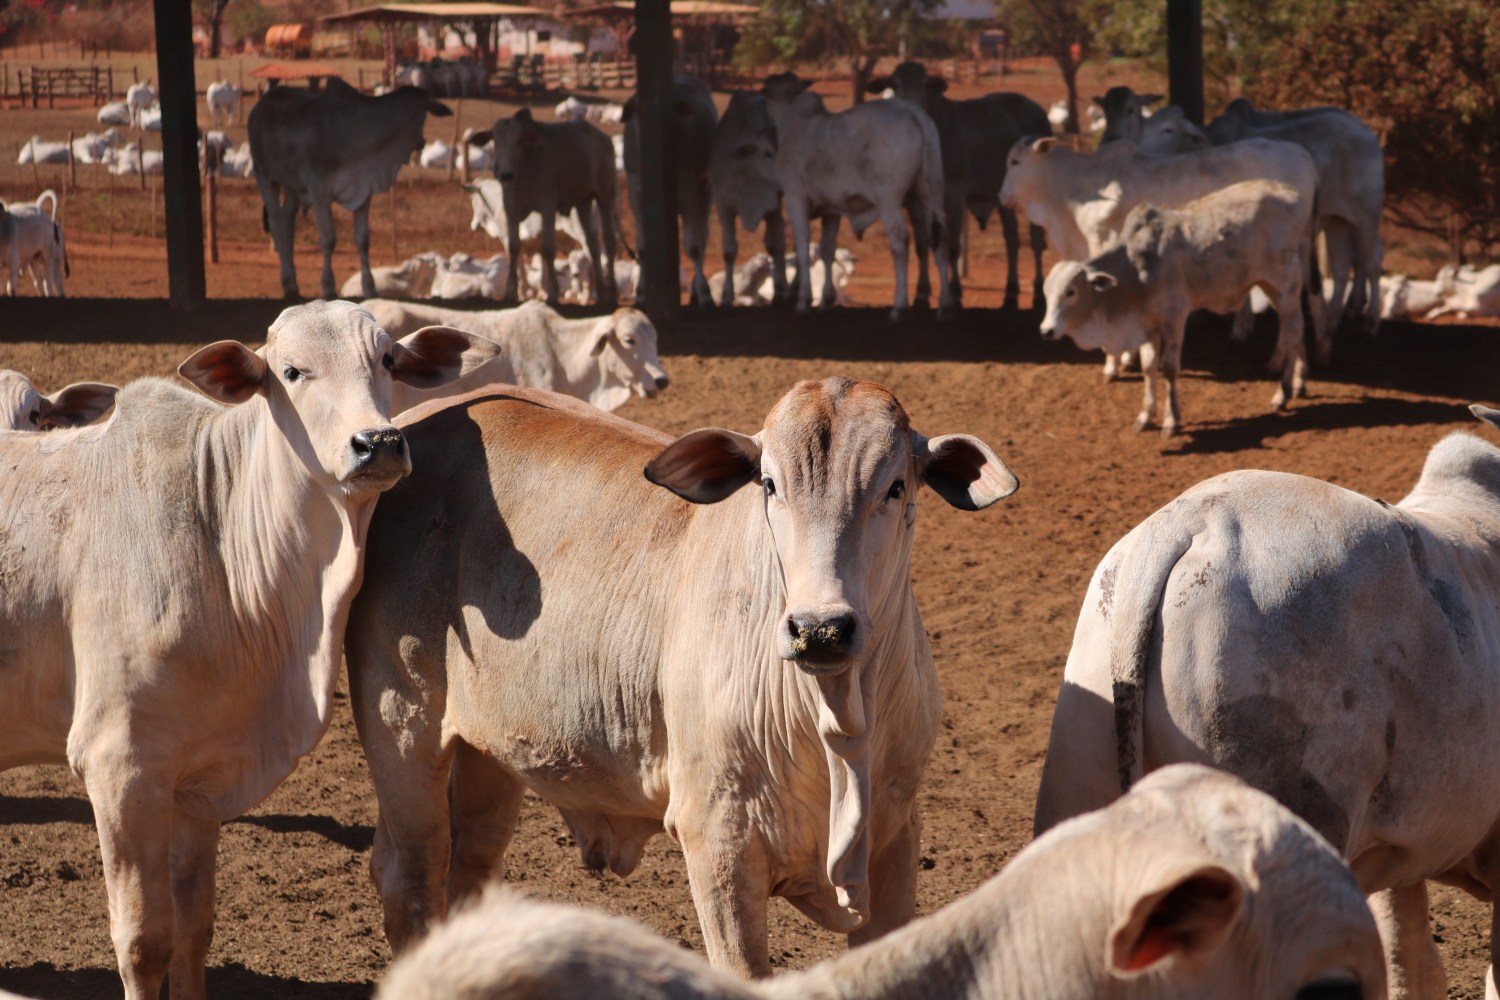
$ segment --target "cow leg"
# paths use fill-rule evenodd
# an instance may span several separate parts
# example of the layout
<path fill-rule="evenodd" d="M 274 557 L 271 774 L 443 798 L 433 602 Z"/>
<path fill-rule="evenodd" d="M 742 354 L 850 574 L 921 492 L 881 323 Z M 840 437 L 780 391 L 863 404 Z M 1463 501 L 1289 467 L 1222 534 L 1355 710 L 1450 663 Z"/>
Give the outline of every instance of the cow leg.
<path fill-rule="evenodd" d="M 216 856 L 221 827 L 219 821 L 190 816 L 179 811 L 174 815 L 172 823 L 171 874 L 176 923 L 169 981 L 171 1000 L 201 1000 L 206 996 L 205 965 L 214 930 Z"/>
<path fill-rule="evenodd" d="M 786 242 L 785 224 L 779 208 L 766 216 L 764 221 L 765 227 L 764 243 L 766 251 L 773 261 L 772 276 L 774 299 L 777 303 L 785 303 L 790 301 L 794 292 L 787 280 L 785 270 Z"/>
<path fill-rule="evenodd" d="M 617 258 L 619 238 L 618 219 L 612 197 L 604 197 L 597 200 L 595 206 L 586 213 L 580 212 L 580 222 L 586 214 L 589 225 L 585 225 L 585 236 L 597 226 L 602 244 L 602 255 L 592 255 L 594 260 L 599 260 L 602 271 L 602 284 L 596 284 L 595 298 L 598 304 L 612 309 L 618 304 L 619 292 L 615 274 L 615 263 Z"/>
<path fill-rule="evenodd" d="M 929 274 L 929 257 L 932 247 L 930 221 L 923 205 L 916 197 L 909 195 L 903 203 L 907 214 L 911 243 L 915 246 L 918 270 L 915 293 L 911 304 L 918 309 L 930 309 L 931 285 Z"/>
<path fill-rule="evenodd" d="M 1142 408 L 1137 417 L 1135 425 L 1137 431 L 1142 431 L 1150 427 L 1155 417 L 1156 409 L 1155 383 L 1159 373 L 1159 356 L 1154 344 L 1146 343 L 1140 347 L 1140 358 L 1142 374 L 1143 392 Z M 1109 360 L 1113 360 L 1114 355 L 1107 355 L 1107 369 Z"/>
<path fill-rule="evenodd" d="M 1033 252 L 1034 268 L 1033 309 L 1043 308 L 1045 298 L 1044 288 L 1045 274 L 1043 267 L 1043 252 L 1046 246 L 1045 230 L 1041 227 L 1036 225 L 1030 225 L 1030 244 Z"/>
<path fill-rule="evenodd" d="M 810 260 L 809 256 L 810 240 L 810 216 L 809 207 L 803 198 L 788 196 L 787 206 L 797 266 L 798 282 L 796 309 L 800 312 L 809 311 L 811 304 Z M 825 216 L 824 224 L 826 233 L 828 221 Z"/>
<path fill-rule="evenodd" d="M 369 261 L 369 249 L 370 239 L 369 216 L 370 199 L 367 199 L 364 203 L 353 211 L 353 237 L 359 260 L 363 298 L 374 298 L 377 294 L 375 283 Z"/>
<path fill-rule="evenodd" d="M 587 212 L 580 215 L 580 222 L 582 226 L 586 246 L 590 259 L 593 295 L 596 304 L 602 304 L 606 296 L 604 281 L 606 267 L 601 258 L 600 249 L 600 235 L 598 227 L 594 224 L 593 213 Z M 612 262 L 607 268 L 612 276 L 613 268 Z M 587 215 L 587 221 L 583 218 Z"/>
<path fill-rule="evenodd" d="M 769 865 L 763 846 L 749 830 L 749 819 L 742 814 L 734 816 L 701 816 L 699 809 L 685 808 L 683 813 L 699 817 L 701 821 L 690 825 L 668 821 L 668 829 L 682 846 L 691 890 L 710 963 L 748 977 L 768 977 L 770 973 L 767 915 L 770 880 Z"/>
<path fill-rule="evenodd" d="M 890 314 L 893 321 L 901 319 L 908 306 L 908 253 L 909 235 L 905 219 L 899 209 L 886 212 L 882 220 L 890 246 L 895 274 L 895 285 L 893 306 Z"/>
<path fill-rule="evenodd" d="M 684 249 L 693 265 L 694 273 L 690 298 L 691 304 L 699 306 L 712 305 L 712 298 L 705 272 L 704 260 L 708 238 L 708 206 L 711 198 L 706 178 L 699 181 L 691 204 L 682 219 L 683 225 Z M 726 272 L 726 280 L 732 286 L 732 270 Z"/>
<path fill-rule="evenodd" d="M 1378 927 L 1386 957 L 1389 997 L 1393 1000 L 1442 1000 L 1446 995 L 1446 977 L 1440 953 L 1432 939 L 1426 882 L 1419 882 L 1414 885 L 1378 892 L 1368 899 Z"/>
<path fill-rule="evenodd" d="M 1006 255 L 1006 283 L 1003 307 L 1009 309 L 1019 308 L 1019 264 L 1020 240 L 1018 219 L 1014 210 L 1001 205 L 999 213 Z"/>
<path fill-rule="evenodd" d="M 916 906 L 916 876 L 919 860 L 921 823 L 915 803 L 908 804 L 898 831 L 871 860 L 870 871 L 871 893 L 871 915 L 866 924 L 847 935 L 849 946 L 854 947 L 876 939 L 903 926 L 914 917 Z"/>
<path fill-rule="evenodd" d="M 314 212 L 323 259 L 321 296 L 324 300 L 336 299 L 337 291 L 332 264 L 332 258 L 336 240 L 331 200 L 324 191 L 313 194 Z M 374 288 L 372 278 L 370 287 Z"/>
<path fill-rule="evenodd" d="M 734 285 L 734 270 L 737 259 L 738 249 L 736 226 L 736 214 L 733 209 L 720 205 L 718 212 L 721 228 L 721 237 L 724 266 L 724 283 L 721 290 L 720 307 L 728 309 L 734 305 L 736 291 Z"/>
<path fill-rule="evenodd" d="M 1186 315 L 1169 318 L 1162 335 L 1159 364 L 1166 387 L 1166 396 L 1161 433 L 1164 438 L 1171 437 L 1179 430 L 1181 423 L 1178 388 L 1181 365 L 1181 355 L 1186 319 Z"/>
<path fill-rule="evenodd" d="M 1272 301 L 1279 321 L 1277 356 L 1281 358 L 1280 373 L 1280 384 L 1271 403 L 1274 410 L 1283 410 L 1292 398 L 1305 394 L 1306 365 L 1304 320 L 1301 307 L 1300 294 L 1286 294 L 1278 291 Z"/>
<path fill-rule="evenodd" d="M 449 904 L 458 904 L 481 889 L 487 881 L 503 877 L 503 858 L 517 827 L 525 786 L 498 763 L 465 742 L 457 741 L 449 786 L 450 816 L 453 844 L 448 883 Z"/>
<path fill-rule="evenodd" d="M 175 928 L 169 824 L 174 813 L 170 778 L 142 767 L 127 744 L 91 752 L 79 767 L 95 814 L 109 904 L 110 926 L 126 1000 L 158 1000 L 162 983 L 172 962 Z"/>
<path fill-rule="evenodd" d="M 838 304 L 838 291 L 835 279 L 834 270 L 839 232 L 841 225 L 841 216 L 833 213 L 822 216 L 820 235 L 819 255 L 824 267 L 823 288 L 821 295 L 821 308 L 830 309 Z M 811 286 L 811 280 L 809 276 L 807 283 Z"/>
<path fill-rule="evenodd" d="M 931 227 L 934 258 L 940 287 L 939 302 L 939 320 L 952 317 L 959 306 L 961 290 L 957 269 L 957 261 L 945 253 L 950 244 L 955 246 L 964 234 L 965 215 L 960 205 L 956 227 L 945 229 L 934 224 L 935 217 L 924 211 L 923 228 Z"/>
<path fill-rule="evenodd" d="M 1231 341 L 1235 343 L 1246 343 L 1254 332 L 1255 320 L 1255 315 L 1248 298 L 1234 314 L 1230 337 Z M 1276 366 L 1277 361 L 1274 357 L 1271 365 Z"/>
<path fill-rule="evenodd" d="M 280 277 L 284 298 L 297 299 L 299 294 L 295 272 L 294 251 L 294 239 L 299 200 L 294 192 L 272 184 L 258 177 L 266 213 L 266 220 L 280 264 Z"/>

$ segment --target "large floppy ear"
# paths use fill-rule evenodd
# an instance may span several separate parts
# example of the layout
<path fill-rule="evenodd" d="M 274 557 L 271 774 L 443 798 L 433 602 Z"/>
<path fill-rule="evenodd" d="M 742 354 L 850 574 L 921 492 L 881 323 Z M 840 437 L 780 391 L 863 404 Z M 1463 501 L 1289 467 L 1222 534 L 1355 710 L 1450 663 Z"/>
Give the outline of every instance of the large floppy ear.
<path fill-rule="evenodd" d="M 754 438 L 733 431 L 716 428 L 705 428 L 690 432 L 670 444 L 645 466 L 644 475 L 650 481 L 669 490 L 690 502 L 703 504 L 716 503 L 730 496 L 756 476 L 760 468 L 761 446 Z"/>
<path fill-rule="evenodd" d="M 1245 886 L 1231 871 L 1214 864 L 1190 864 L 1185 861 L 1164 877 L 1142 886 L 1110 932 L 1106 957 L 1108 970 L 1118 978 L 1134 978 L 1175 957 L 1207 956 L 1224 944 L 1244 908 Z"/>
<path fill-rule="evenodd" d="M 1139 96 L 1140 106 L 1144 108 L 1161 101 L 1164 99 L 1163 95 L 1157 94 L 1143 94 Z"/>
<path fill-rule="evenodd" d="M 533 118 L 529 107 L 522 106 L 512 116 L 514 120 L 530 122 Z"/>
<path fill-rule="evenodd" d="M 237 404 L 264 390 L 268 369 L 266 362 L 257 354 L 238 342 L 226 340 L 214 343 L 201 349 L 182 363 L 178 369 L 178 373 L 210 397 L 225 403 Z"/>
<path fill-rule="evenodd" d="M 1101 293 L 1109 291 L 1118 286 L 1118 280 L 1112 275 L 1107 272 L 1091 268 L 1085 270 L 1086 279 L 1093 290 Z"/>
<path fill-rule="evenodd" d="M 1047 154 L 1058 145 L 1058 139 L 1051 137 L 1039 138 L 1031 144 L 1032 151 L 1041 154 Z"/>
<path fill-rule="evenodd" d="M 443 326 L 429 326 L 416 331 L 392 346 L 387 366 L 395 380 L 420 389 L 438 388 L 455 380 L 463 373 L 500 354 L 502 347 L 489 340 L 455 328 Z"/>
<path fill-rule="evenodd" d="M 468 144 L 472 146 L 481 147 L 490 143 L 493 137 L 492 130 L 484 130 L 486 131 L 476 132 L 469 136 L 468 140 Z M 472 190 L 472 187 L 466 186 L 466 190 Z"/>
<path fill-rule="evenodd" d="M 863 91 L 868 94 L 879 94 L 888 89 L 893 89 L 894 85 L 893 77 L 888 76 L 874 78 L 867 83 Z"/>
<path fill-rule="evenodd" d="M 1471 404 L 1470 411 L 1475 417 L 1497 429 L 1500 429 L 1500 410 L 1495 409 L 1478 404 Z"/>
<path fill-rule="evenodd" d="M 87 382 L 73 384 L 42 398 L 39 427 L 76 427 L 92 423 L 113 406 L 118 387 L 107 384 Z"/>
<path fill-rule="evenodd" d="M 610 338 L 616 331 L 615 316 L 611 314 L 600 318 L 591 331 L 592 341 L 589 352 L 591 357 L 596 357 L 600 355 L 608 343 Z"/>
<path fill-rule="evenodd" d="M 961 510 L 972 511 L 983 509 L 1015 492 L 1019 485 L 1018 480 L 991 448 L 978 438 L 965 434 L 942 435 L 928 440 L 913 430 L 913 448 L 919 462 L 924 482 L 953 507 Z"/>

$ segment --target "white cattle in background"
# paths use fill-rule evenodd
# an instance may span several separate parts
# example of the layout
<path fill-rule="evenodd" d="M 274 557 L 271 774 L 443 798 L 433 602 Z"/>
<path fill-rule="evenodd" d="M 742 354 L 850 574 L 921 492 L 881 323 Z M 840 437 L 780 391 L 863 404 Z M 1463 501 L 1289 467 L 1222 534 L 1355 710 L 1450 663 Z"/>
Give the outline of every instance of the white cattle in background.
<path fill-rule="evenodd" d="M 1040 332 L 1051 340 L 1067 336 L 1084 349 L 1101 348 L 1112 353 L 1141 350 L 1145 401 L 1135 425 L 1142 430 L 1154 419 L 1157 366 L 1168 391 L 1161 426 L 1164 437 L 1177 432 L 1181 422 L 1177 388 L 1187 316 L 1196 308 L 1227 313 L 1243 304 L 1255 285 L 1266 290 L 1282 324 L 1273 366 L 1280 369 L 1281 383 L 1271 403 L 1278 410 L 1303 391 L 1306 371 L 1302 308 L 1303 291 L 1311 269 L 1310 251 L 1314 209 L 1294 188 L 1277 182 L 1253 181 L 1237 183 L 1173 209 L 1139 204 L 1127 218 L 1118 245 L 1084 262 L 1062 261 L 1055 265 L 1046 282 L 1047 311 Z"/>
<path fill-rule="evenodd" d="M 944 188 L 940 140 L 932 119 L 907 101 L 866 102 L 838 114 L 829 113 L 820 97 L 807 89 L 811 83 L 786 72 L 768 77 L 762 88 L 778 137 L 776 167 L 792 229 L 799 275 L 809 276 L 810 220 L 815 214 L 824 218 L 820 250 L 830 283 L 840 215 L 847 215 L 856 237 L 879 219 L 890 246 L 896 276 L 892 319 L 901 317 L 908 307 L 908 240 L 915 241 L 919 263 L 930 248 L 936 253 L 940 287 L 940 315 L 949 313 L 955 308 L 943 242 L 942 212 Z M 799 281 L 798 310 L 811 307 L 810 281 Z M 836 292 L 825 284 L 824 307 L 831 305 Z"/>
<path fill-rule="evenodd" d="M 159 104 L 154 104 L 139 115 L 139 128 L 145 131 L 162 132 L 162 110 Z"/>
<path fill-rule="evenodd" d="M 385 298 L 417 299 L 430 297 L 433 283 L 439 270 L 447 260 L 444 256 L 434 251 L 429 251 L 414 255 L 398 265 L 383 266 L 371 268 L 371 274 L 378 294 Z M 341 298 L 357 298 L 362 296 L 362 274 L 356 271 L 340 287 Z"/>
<path fill-rule="evenodd" d="M 555 118 L 559 120 L 587 120 L 589 105 L 570 95 L 555 107 L 554 112 Z"/>
<path fill-rule="evenodd" d="M 911 584 L 911 553 L 921 485 L 961 510 L 977 511 L 1011 494 L 1018 483 L 989 447 L 971 435 L 922 436 L 890 391 L 871 383 L 831 378 L 797 384 L 774 406 L 757 435 L 705 427 L 677 439 L 536 389 L 509 388 L 414 411 L 402 420 L 427 487 L 383 496 L 370 531 L 370 571 L 350 620 L 347 655 L 353 708 L 381 808 L 371 869 L 385 908 L 387 937 L 399 953 L 442 917 L 447 904 L 501 875 L 514 817 L 527 789 L 560 807 L 588 867 L 628 874 L 651 837 L 668 829 L 681 848 L 710 961 L 740 974 L 768 976 L 767 897 L 782 895 L 822 926 L 859 944 L 892 932 L 914 915 L 920 838 L 917 792 L 942 717 L 937 677 Z M 422 525 L 423 545 L 405 542 L 403 524 Z"/>
<path fill-rule="evenodd" d="M 1344 857 L 1374 906 L 1403 997 L 1444 997 L 1445 975 L 1428 915 L 1428 880 L 1458 887 L 1492 910 L 1500 883 L 1500 448 L 1467 433 L 1451 433 L 1434 445 L 1410 494 L 1393 505 L 1317 479 L 1271 471 L 1239 470 L 1204 481 L 1161 508 L 1116 543 L 1101 561 L 1084 596 L 1057 703 L 1036 809 L 1036 832 L 1111 802 L 1145 773 L 1185 759 L 1222 768 L 1269 792 L 1317 829 Z M 1494 955 L 1486 948 L 1487 982 L 1453 984 L 1456 994 L 1494 995 Z M 1475 416 L 1500 427 L 1500 411 L 1475 405 Z"/>
<path fill-rule="evenodd" d="M 102 163 L 108 150 L 117 148 L 124 138 L 118 128 L 112 127 L 101 133 L 89 132 L 73 141 L 73 154 L 78 163 L 93 164 Z"/>
<path fill-rule="evenodd" d="M 38 293 L 46 297 L 62 297 L 64 293 L 64 277 L 70 273 L 63 230 L 57 219 L 58 197 L 51 189 L 43 191 L 33 203 L 0 203 L 0 263 L 7 271 L 6 295 L 15 295 L 22 268 L 28 270 Z"/>
<path fill-rule="evenodd" d="M 1447 300 L 1442 279 L 1427 280 L 1413 279 L 1403 274 L 1393 275 L 1382 275 L 1380 279 L 1381 319 L 1414 320 L 1425 318 L 1444 305 Z M 1332 284 L 1325 278 L 1325 286 Z"/>
<path fill-rule="evenodd" d="M 208 84 L 205 93 L 205 100 L 211 124 L 216 125 L 227 125 L 238 120 L 240 93 L 238 87 L 229 81 L 221 80 Z"/>
<path fill-rule="evenodd" d="M 70 148 L 67 142 L 43 141 L 40 136 L 33 136 L 21 146 L 17 161 L 18 165 L 35 164 L 64 164 L 68 162 L 70 154 Z"/>
<path fill-rule="evenodd" d="M 392 398 L 396 413 L 434 398 L 451 396 L 497 382 L 516 384 L 572 396 L 608 412 L 617 409 L 633 397 L 653 398 L 666 388 L 669 381 L 657 354 L 657 331 L 645 314 L 631 308 L 620 308 L 605 317 L 566 319 L 543 302 L 533 301 L 512 309 L 470 311 L 373 299 L 364 304 L 387 331 L 411 330 L 442 322 L 499 344 L 502 352 L 482 369 L 466 370 L 459 381 L 439 392 L 400 391 Z"/>
<path fill-rule="evenodd" d="M 51 394 L 43 394 L 36 390 L 28 377 L 14 370 L 0 370 L 0 430 L 25 431 L 39 431 L 86 425 L 95 421 L 112 408 L 118 388 L 112 385 L 88 382 L 72 384 Z"/>
<path fill-rule="evenodd" d="M 1195 997 L 1229 1000 L 1383 1000 L 1387 994 L 1380 936 L 1357 884 L 1325 839 L 1274 799 L 1232 777 L 1197 765 L 1179 764 L 1150 775 L 1120 801 L 1039 837 L 979 888 L 883 940 L 808 968 L 749 983 L 711 968 L 699 956 L 627 919 L 580 908 L 528 900 L 495 886 L 391 967 L 376 1000 L 550 1000 L 555 997 L 618 997 L 633 1000 L 806 1000 L 810 998 L 1014 1000 L 1160 1000 Z"/>
<path fill-rule="evenodd" d="M 332 299 L 335 289 L 332 255 L 335 243 L 332 205 L 336 202 L 354 214 L 354 236 L 366 296 L 376 294 L 369 263 L 369 207 L 372 196 L 391 187 L 401 166 L 422 146 L 423 127 L 428 114 L 446 118 L 453 112 L 415 88 L 403 87 L 380 97 L 365 96 L 335 76 L 318 92 L 280 85 L 266 93 L 249 113 L 248 127 L 257 184 L 266 210 L 265 219 L 277 249 L 283 295 L 294 299 L 298 294 L 293 253 L 296 220 L 301 208 L 313 208 L 323 257 L 322 296 Z"/>
<path fill-rule="evenodd" d="M 1059 133 L 1064 132 L 1069 115 L 1067 99 L 1061 99 L 1049 106 L 1047 114 L 1048 120 L 1054 132 Z"/>
<path fill-rule="evenodd" d="M 129 87 L 126 94 L 126 103 L 129 114 L 128 124 L 138 127 L 143 127 L 142 118 L 153 106 L 156 102 L 156 93 L 148 81 L 138 81 Z"/>
<path fill-rule="evenodd" d="M 226 151 L 222 156 L 220 162 L 220 176 L 246 178 L 254 177 L 254 164 L 249 142 L 245 141 L 237 148 Z"/>
<path fill-rule="evenodd" d="M 350 599 L 360 583 L 367 526 L 377 498 L 412 468 L 406 440 L 388 418 L 392 383 L 441 385 L 494 346 L 453 329 L 425 330 L 397 343 L 349 303 L 316 303 L 283 311 L 257 352 L 230 340 L 194 352 L 177 370 L 192 384 L 147 377 L 122 388 L 107 423 L 40 434 L 0 434 L 0 567 L 0 631 L 7 645 L 7 667 L 0 675 L 0 769 L 29 763 L 68 767 L 83 782 L 98 832 L 113 943 L 126 1000 L 157 1000 L 170 970 L 172 995 L 202 1000 L 215 907 L 215 871 L 221 826 L 265 798 L 319 742 L 331 722 Z"/>
<path fill-rule="evenodd" d="M 1444 302 L 1431 316 L 1454 314 L 1462 318 L 1477 317 L 1500 317 L 1500 263 L 1479 270 L 1467 264 L 1457 268 L 1450 265 L 1440 269 L 1436 280 L 1444 295 Z"/>
<path fill-rule="evenodd" d="M 122 147 L 106 150 L 102 161 L 110 173 L 119 176 L 136 176 L 143 172 L 149 176 L 160 176 L 164 170 L 164 156 L 160 150 L 142 150 L 139 143 L 131 142 Z"/>
<path fill-rule="evenodd" d="M 732 271 L 719 271 L 709 276 L 709 285 L 714 301 L 726 306 L 731 304 L 741 306 L 764 305 L 773 302 L 778 289 L 787 287 L 787 277 L 784 268 L 778 269 L 775 259 L 769 253 L 757 252 L 745 261 L 735 266 Z M 781 279 L 773 282 L 779 269 L 783 271 Z M 726 289 L 726 275 L 732 275 L 732 281 Z M 763 297 L 763 291 L 769 294 Z"/>
<path fill-rule="evenodd" d="M 619 124 L 623 123 L 624 105 L 612 102 L 608 102 L 601 104 L 588 104 L 585 115 L 587 120 L 596 124 Z"/>
<path fill-rule="evenodd" d="M 500 300 L 505 298 L 507 276 L 509 271 L 504 254 L 496 254 L 486 259 L 476 259 L 465 253 L 455 253 L 442 262 L 432 282 L 430 297 L 437 299 L 459 299 L 482 298 Z"/>
<path fill-rule="evenodd" d="M 725 308 L 737 302 L 742 294 L 754 295 L 761 281 L 741 287 L 737 232 L 740 225 L 752 232 L 763 224 L 765 253 L 755 257 L 779 261 L 786 253 L 785 227 L 782 215 L 780 183 L 776 173 L 777 135 L 764 94 L 735 90 L 716 126 L 710 150 L 710 188 L 720 224 L 725 272 L 737 275 L 733 284 L 726 288 L 721 278 L 715 300 Z M 775 300 L 787 301 L 790 287 L 778 268 L 768 268 L 773 280 Z"/>
<path fill-rule="evenodd" d="M 99 124 L 113 126 L 128 126 L 133 124 L 129 103 L 125 101 L 108 102 L 99 108 L 96 117 Z"/>

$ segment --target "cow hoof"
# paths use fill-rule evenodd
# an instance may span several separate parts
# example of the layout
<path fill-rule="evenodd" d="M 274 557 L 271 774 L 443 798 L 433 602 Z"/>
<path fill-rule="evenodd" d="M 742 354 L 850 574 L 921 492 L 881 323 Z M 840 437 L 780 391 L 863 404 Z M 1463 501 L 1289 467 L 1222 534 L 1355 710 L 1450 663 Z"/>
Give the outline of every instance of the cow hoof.
<path fill-rule="evenodd" d="M 1137 418 L 1133 426 L 1136 432 L 1143 432 L 1150 428 L 1151 424 L 1150 418 L 1144 415 Z"/>
<path fill-rule="evenodd" d="M 1161 436 L 1164 440 L 1169 439 L 1176 435 L 1178 429 L 1176 425 L 1172 424 L 1164 424 L 1161 431 Z"/>
<path fill-rule="evenodd" d="M 1271 402 L 1273 412 L 1278 412 L 1285 411 L 1287 407 L 1287 395 L 1283 389 L 1278 389 Z"/>

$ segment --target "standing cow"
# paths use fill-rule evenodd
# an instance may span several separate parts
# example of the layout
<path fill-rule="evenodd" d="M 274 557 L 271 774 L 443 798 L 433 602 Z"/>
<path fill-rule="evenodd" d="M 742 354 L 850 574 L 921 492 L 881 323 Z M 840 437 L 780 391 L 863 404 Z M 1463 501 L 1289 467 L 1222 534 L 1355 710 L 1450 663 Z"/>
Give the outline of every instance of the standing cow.
<path fill-rule="evenodd" d="M 967 209 L 983 231 L 991 214 L 997 207 L 997 198 L 1005 180 L 1008 152 L 1025 135 L 1044 136 L 1051 130 L 1045 111 L 1031 99 L 1015 93 L 997 93 L 969 101 L 955 101 L 945 96 L 947 81 L 930 75 L 920 62 L 904 62 L 889 76 L 870 81 L 865 90 L 876 94 L 892 88 L 896 97 L 918 105 L 934 120 L 940 138 L 944 181 L 944 219 L 954 303 L 961 306 L 962 287 L 959 278 L 959 259 Z M 1017 307 L 1019 290 L 1018 261 L 1020 246 L 1018 221 L 1013 207 L 999 206 L 1007 257 L 1007 280 L 1004 303 L 1008 309 Z M 1042 301 L 1044 230 L 1032 222 L 1029 229 L 1034 260 L 1034 299 Z"/>
<path fill-rule="evenodd" d="M 821 97 L 808 90 L 810 83 L 786 72 L 766 78 L 763 89 L 778 136 L 776 167 L 792 228 L 800 279 L 797 308 L 804 312 L 811 304 L 809 268 L 810 222 L 813 215 L 824 216 L 820 250 L 825 266 L 825 308 L 837 299 L 832 277 L 839 215 L 847 216 L 857 237 L 879 219 L 891 246 L 896 285 L 891 317 L 898 320 L 908 307 L 908 239 L 915 240 L 919 261 L 916 301 L 923 305 L 931 296 L 925 261 L 929 245 L 937 256 L 941 313 L 951 312 L 955 305 L 943 245 L 944 186 L 940 139 L 931 118 L 907 102 L 869 102 L 836 114 L 828 113 Z M 909 230 L 903 209 L 912 222 Z"/>
<path fill-rule="evenodd" d="M 763 94 L 746 91 L 734 91 L 716 127 L 711 148 L 710 167 L 712 194 L 720 223 L 726 276 L 735 274 L 738 252 L 737 223 L 753 230 L 765 223 L 764 245 L 771 260 L 778 263 L 786 257 L 785 227 L 781 212 L 782 194 L 776 171 L 778 136 Z M 770 269 L 775 301 L 784 302 L 789 298 L 788 282 L 781 268 L 776 266 Z M 734 282 L 726 280 L 719 303 L 726 308 L 733 304 L 736 291 Z"/>
<path fill-rule="evenodd" d="M 780 895 L 823 926 L 864 942 L 896 928 L 913 916 L 920 826 L 915 799 L 941 716 L 936 674 L 910 582 L 916 494 L 924 482 L 960 510 L 979 510 L 1012 493 L 1017 481 L 988 447 L 967 434 L 924 438 L 886 388 L 833 377 L 797 385 L 779 402 L 755 437 L 710 427 L 676 439 L 537 390 L 482 391 L 444 409 L 417 408 L 406 422 L 420 481 L 444 487 L 397 489 L 383 500 L 372 529 L 368 580 L 353 610 L 347 652 L 356 719 L 381 805 L 371 872 L 384 902 L 387 938 L 400 951 L 458 899 L 498 873 L 527 788 L 559 807 L 591 868 L 630 873 L 648 839 L 664 829 L 681 845 L 710 960 L 745 974 L 768 975 L 767 896 Z"/>
<path fill-rule="evenodd" d="M 710 160 L 718 114 L 707 86 L 697 76 L 676 74 L 673 85 L 673 114 L 668 125 L 669 154 L 675 166 L 677 211 L 682 223 L 683 248 L 693 265 L 690 301 L 695 305 L 712 305 L 712 299 L 703 265 L 709 233 L 709 215 L 712 203 L 710 183 Z M 641 224 L 641 158 L 639 124 L 636 115 L 636 98 L 632 97 L 624 106 L 625 141 L 624 156 L 630 202 L 636 225 L 636 239 L 643 247 L 646 242 Z"/>
<path fill-rule="evenodd" d="M 494 352 L 494 345 L 451 329 L 430 328 L 395 343 L 354 305 L 317 303 L 283 311 L 258 352 L 224 340 L 195 352 L 178 370 L 206 395 L 155 377 L 122 388 L 114 416 L 104 424 L 39 434 L 0 434 L 0 568 L 0 769 L 26 764 L 67 764 L 84 782 L 98 828 L 114 945 L 127 1000 L 156 1000 L 170 968 L 172 997 L 195 1000 L 204 996 L 204 962 L 214 926 L 215 862 L 221 824 L 263 800 L 317 743 L 330 723 L 348 606 L 361 580 L 363 541 L 376 498 L 410 470 L 406 441 L 388 419 L 392 380 L 436 387 L 456 376 L 464 351 Z"/>
<path fill-rule="evenodd" d="M 1084 598 L 1058 701 L 1036 811 L 1037 832 L 1112 801 L 1146 772 L 1180 761 L 1211 763 L 1272 794 L 1321 832 L 1344 855 L 1365 892 L 1375 894 L 1398 997 L 1444 997 L 1444 973 L 1427 918 L 1427 880 L 1458 886 L 1490 906 L 1500 888 L 1500 448 L 1467 434 L 1452 434 L 1433 447 L 1413 491 L 1394 506 L 1306 476 L 1239 470 L 1202 482 L 1145 520 L 1114 546 L 1099 565 Z M 1494 959 L 1500 936 L 1492 934 L 1488 996 L 1494 997 Z M 1500 411 L 1475 406 L 1479 418 L 1500 428 Z"/>
<path fill-rule="evenodd" d="M 422 145 L 425 116 L 449 117 L 453 112 L 415 87 L 402 87 L 379 97 L 367 97 L 335 76 L 321 91 L 276 86 L 257 102 L 248 117 L 248 131 L 256 179 L 265 208 L 265 222 L 278 252 L 283 293 L 288 299 L 299 296 L 294 263 L 294 237 L 298 210 L 309 207 L 314 211 L 323 256 L 322 297 L 333 300 L 337 291 L 331 259 L 336 240 L 331 205 L 336 202 L 352 212 L 364 298 L 378 294 L 369 263 L 369 203 L 373 195 L 391 188 L 399 170 Z"/>

